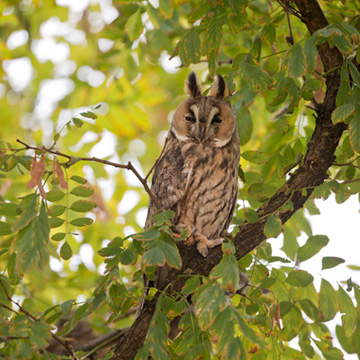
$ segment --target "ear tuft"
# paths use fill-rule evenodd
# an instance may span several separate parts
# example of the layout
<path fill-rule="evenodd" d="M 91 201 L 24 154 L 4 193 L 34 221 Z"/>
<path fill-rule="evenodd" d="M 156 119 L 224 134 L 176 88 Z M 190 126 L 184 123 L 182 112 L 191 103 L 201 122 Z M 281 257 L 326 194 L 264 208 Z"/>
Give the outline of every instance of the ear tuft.
<path fill-rule="evenodd" d="M 200 80 L 196 74 L 197 73 L 191 72 L 188 77 L 187 81 L 185 81 L 185 92 L 190 96 L 194 97 L 198 97 L 202 96 L 202 92 Z"/>
<path fill-rule="evenodd" d="M 227 97 L 229 94 L 226 82 L 222 76 L 218 74 L 217 74 L 214 80 L 211 90 L 211 96 L 221 100 L 225 97 Z"/>

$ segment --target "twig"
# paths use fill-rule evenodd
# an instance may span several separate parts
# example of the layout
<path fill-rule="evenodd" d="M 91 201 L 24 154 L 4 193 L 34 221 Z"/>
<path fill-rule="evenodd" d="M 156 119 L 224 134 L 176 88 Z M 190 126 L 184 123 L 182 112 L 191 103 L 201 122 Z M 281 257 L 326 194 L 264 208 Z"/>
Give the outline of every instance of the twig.
<path fill-rule="evenodd" d="M 156 166 L 162 157 L 163 154 L 166 148 L 166 147 L 168 140 L 168 136 L 165 140 L 165 143 L 161 152 L 158 158 L 154 164 L 149 171 L 145 178 L 146 181 L 150 175 L 153 171 Z"/>
<path fill-rule="evenodd" d="M 287 0 L 283 1 L 279 0 L 277 1 L 285 10 L 286 8 L 290 9 L 291 14 L 298 18 L 303 22 L 305 22 L 305 20 L 301 13 L 289 4 L 289 1 Z"/>
<path fill-rule="evenodd" d="M 339 183 L 345 185 L 353 183 L 358 182 L 360 181 L 360 178 L 356 178 L 358 179 L 355 179 L 344 181 L 341 183 Z"/>
<path fill-rule="evenodd" d="M 220 66 L 224 64 L 232 64 L 233 62 L 233 60 L 231 59 L 229 60 L 220 60 L 218 61 L 218 65 Z M 198 63 L 208 63 L 208 60 L 199 60 Z M 179 68 L 184 67 L 184 65 L 182 64 L 177 67 Z"/>
<path fill-rule="evenodd" d="M 105 160 L 94 157 L 79 157 L 71 156 L 61 152 L 55 150 L 51 150 L 44 147 L 38 148 L 40 147 L 31 146 L 25 143 L 18 139 L 16 141 L 25 146 L 26 149 L 31 149 L 33 150 L 46 152 L 55 155 L 64 157 L 68 159 L 68 163 L 65 164 L 69 167 L 73 165 L 77 162 L 82 161 L 89 161 L 96 162 L 115 167 L 129 170 L 134 173 L 134 174 L 140 182 L 150 197 L 152 202 L 156 206 L 157 210 L 161 210 L 160 204 L 157 199 L 152 192 L 147 183 L 145 178 L 142 177 L 138 172 L 130 161 L 126 165 L 120 164 Z"/>
<path fill-rule="evenodd" d="M 94 339 L 88 343 L 83 345 L 80 345 L 75 347 L 75 351 L 80 351 L 87 352 L 79 359 L 82 360 L 89 358 L 89 356 L 93 354 L 100 349 L 110 344 L 116 340 L 124 334 L 129 328 L 130 327 L 118 330 L 109 333 L 105 335 Z"/>
<path fill-rule="evenodd" d="M 19 308 L 19 310 L 29 318 L 35 322 L 39 322 L 40 321 L 31 314 L 17 302 L 11 298 L 2 280 L 0 278 L 0 284 L 8 300 Z M 69 354 L 71 354 L 72 358 L 76 360 L 79 360 L 75 353 L 73 348 L 67 342 L 62 340 L 57 336 L 56 335 L 51 333 L 51 337 L 54 339 L 63 346 L 65 347 Z"/>

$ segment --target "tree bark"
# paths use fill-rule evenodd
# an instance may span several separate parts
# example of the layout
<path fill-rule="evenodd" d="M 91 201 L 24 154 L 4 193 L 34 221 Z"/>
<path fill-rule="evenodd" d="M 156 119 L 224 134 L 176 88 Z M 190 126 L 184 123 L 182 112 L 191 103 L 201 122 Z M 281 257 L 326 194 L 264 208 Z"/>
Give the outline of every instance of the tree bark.
<path fill-rule="evenodd" d="M 314 187 L 320 185 L 327 177 L 327 171 L 334 161 L 334 154 L 343 132 L 347 127 L 343 124 L 332 125 L 331 115 L 336 106 L 336 95 L 340 84 L 339 67 L 343 62 L 342 56 L 336 48 L 330 48 L 326 43 L 318 46 L 318 51 L 321 58 L 326 75 L 326 93 L 323 103 L 318 106 L 315 129 L 302 164 L 291 176 L 289 180 L 257 211 L 260 219 L 257 223 L 243 225 L 233 240 L 235 244 L 237 260 L 251 251 L 266 239 L 264 232 L 264 227 L 268 214 L 279 213 L 282 223 L 286 222 L 294 213 L 302 207 L 313 191 Z M 186 279 L 182 274 L 199 274 L 207 276 L 215 265 L 219 263 L 223 255 L 220 247 L 211 250 L 207 258 L 201 257 L 193 247 L 180 244 L 179 248 L 183 264 L 181 270 L 171 269 L 167 277 L 159 286 L 160 291 L 166 289 L 169 293 L 181 291 Z M 121 339 L 116 348 L 112 360 L 128 360 L 133 359 L 145 340 L 147 332 L 156 304 L 156 296 L 150 301 L 146 301 L 138 317 L 130 329 Z M 294 0 L 304 23 L 311 35 L 318 30 L 327 26 L 328 22 L 316 0 Z M 291 200 L 293 206 L 292 210 L 281 212 L 281 207 Z"/>

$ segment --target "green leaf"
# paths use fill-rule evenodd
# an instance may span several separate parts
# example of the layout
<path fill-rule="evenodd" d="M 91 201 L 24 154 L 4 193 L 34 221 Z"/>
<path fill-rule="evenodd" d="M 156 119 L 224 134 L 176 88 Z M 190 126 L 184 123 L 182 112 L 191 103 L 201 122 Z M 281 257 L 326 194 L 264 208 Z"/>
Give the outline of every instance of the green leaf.
<path fill-rule="evenodd" d="M 307 241 L 305 245 L 299 248 L 297 256 L 297 258 L 300 262 L 305 261 L 309 259 L 319 252 L 322 248 L 328 244 L 329 240 L 327 236 L 323 235 L 316 235 L 314 236 L 310 236 Z"/>
<path fill-rule="evenodd" d="M 187 34 L 184 39 L 183 43 L 184 49 L 185 54 L 187 58 L 192 63 L 198 63 L 200 59 L 201 55 L 200 46 L 201 48 L 201 42 L 199 37 L 195 29 L 196 28 L 192 28 Z"/>
<path fill-rule="evenodd" d="M 341 318 L 342 322 L 342 326 L 346 337 L 350 337 L 353 333 L 356 327 L 357 321 L 357 311 L 350 296 L 347 294 L 340 285 L 337 292 L 337 296 L 338 304 L 341 313 L 344 314 Z"/>
<path fill-rule="evenodd" d="M 52 229 L 55 228 L 60 227 L 65 221 L 66 220 L 56 217 L 54 217 L 50 219 L 50 226 Z"/>
<path fill-rule="evenodd" d="M 228 0 L 227 2 L 230 7 L 232 15 L 233 14 L 241 14 L 246 12 L 246 8 L 248 4 L 248 0 Z M 217 4 L 216 0 L 214 3 Z"/>
<path fill-rule="evenodd" d="M 279 261 L 283 263 L 291 263 L 291 261 L 285 258 L 277 256 L 270 256 L 268 259 L 268 263 L 270 263 Z"/>
<path fill-rule="evenodd" d="M 152 3 L 147 3 L 145 7 L 148 14 L 150 20 L 156 29 L 159 29 L 160 27 L 160 20 L 158 12 L 151 4 Z"/>
<path fill-rule="evenodd" d="M 222 282 L 222 287 L 226 290 L 233 292 L 237 290 L 239 282 L 239 269 L 236 258 L 233 254 L 224 254 L 223 258 L 220 263 L 213 268 L 209 276 L 211 280 L 215 280 L 221 278 Z"/>
<path fill-rule="evenodd" d="M 334 35 L 332 38 L 332 40 L 337 48 L 343 53 L 346 54 L 350 54 L 354 51 L 353 50 L 351 43 L 343 36 L 338 35 Z"/>
<path fill-rule="evenodd" d="M 285 314 L 282 319 L 283 323 L 282 336 L 286 339 L 284 340 L 289 341 L 295 337 L 299 332 L 299 330 L 303 322 L 303 318 L 299 309 L 294 305 L 293 305 L 290 310 L 290 311 Z"/>
<path fill-rule="evenodd" d="M 338 349 L 333 347 L 326 341 L 320 341 L 313 339 L 314 342 L 319 349 L 326 360 L 344 360 L 344 356 L 342 352 Z"/>
<path fill-rule="evenodd" d="M 134 360 L 148 360 L 149 356 L 149 347 L 148 345 L 144 345 L 137 353 Z"/>
<path fill-rule="evenodd" d="M 271 216 L 267 218 L 264 229 L 264 233 L 267 238 L 276 238 L 282 231 L 282 223 L 280 218 L 278 217 L 280 216 Z"/>
<path fill-rule="evenodd" d="M 250 113 L 246 107 L 242 107 L 237 113 L 236 116 L 238 127 L 240 145 L 245 145 L 250 139 L 252 134 L 253 128 L 253 122 Z"/>
<path fill-rule="evenodd" d="M 275 40 L 276 36 L 276 30 L 275 26 L 271 23 L 265 25 L 262 31 L 262 38 L 266 41 L 269 46 L 272 46 Z"/>
<path fill-rule="evenodd" d="M 182 290 L 184 293 L 188 295 L 193 293 L 194 292 L 199 288 L 200 284 L 200 279 L 199 275 L 193 275 L 187 280 L 186 280 L 185 284 Z"/>
<path fill-rule="evenodd" d="M 136 263 L 138 255 L 132 247 L 129 247 L 123 251 L 120 256 L 120 262 L 124 265 L 128 265 L 132 264 L 133 265 Z"/>
<path fill-rule="evenodd" d="M 192 13 L 188 19 L 190 23 L 191 22 L 192 23 L 203 18 L 207 14 L 210 7 L 210 6 L 209 2 L 202 2 L 199 7 L 197 7 L 193 13 Z"/>
<path fill-rule="evenodd" d="M 307 299 L 304 299 L 300 301 L 301 306 L 303 310 L 308 317 L 314 321 L 318 321 L 321 320 L 319 316 L 320 314 L 319 310 L 318 309 L 313 303 L 311 300 Z"/>
<path fill-rule="evenodd" d="M 88 301 L 82 305 L 78 307 L 74 313 L 70 318 L 65 324 L 63 328 L 57 332 L 58 337 L 59 336 L 63 336 L 67 334 L 72 330 L 73 330 L 81 318 L 82 319 L 85 315 L 86 317 L 86 312 L 89 306 L 89 305 Z"/>
<path fill-rule="evenodd" d="M 174 9 L 173 0 L 159 0 L 159 8 L 160 12 L 165 18 L 170 19 L 172 18 Z"/>
<path fill-rule="evenodd" d="M 81 227 L 85 226 L 90 225 L 93 223 L 93 219 L 85 217 L 83 218 L 77 218 L 71 221 L 70 220 L 70 224 L 75 225 L 73 226 Z"/>
<path fill-rule="evenodd" d="M 76 212 L 87 212 L 91 210 L 97 205 L 93 203 L 93 202 L 85 200 L 77 200 L 79 201 L 75 201 L 70 207 L 70 209 Z"/>
<path fill-rule="evenodd" d="M 349 65 L 351 76 L 356 85 L 360 88 L 360 76 L 359 72 L 357 68 L 354 64 L 354 63 L 350 61 L 349 64 Z"/>
<path fill-rule="evenodd" d="M 161 266 L 165 265 L 165 256 L 163 252 L 157 247 L 153 247 L 146 251 L 142 259 L 142 263 L 147 267 L 152 266 Z"/>
<path fill-rule="evenodd" d="M 331 117 L 334 124 L 342 122 L 346 122 L 346 121 L 349 117 L 355 113 L 355 106 L 352 104 L 345 104 L 339 107 L 334 110 Z"/>
<path fill-rule="evenodd" d="M 278 106 L 282 104 L 286 99 L 288 95 L 287 93 L 283 92 L 280 93 L 274 97 L 269 105 L 270 106 Z M 281 116 L 284 118 L 285 118 L 285 116 Z"/>
<path fill-rule="evenodd" d="M 11 228 L 12 231 L 17 231 L 22 229 L 28 225 L 34 218 L 36 218 L 38 210 L 38 203 L 37 205 L 38 195 L 34 194 L 29 205 L 25 210 L 21 216 L 17 219 Z"/>
<path fill-rule="evenodd" d="M 217 55 L 215 51 L 214 50 L 210 50 L 208 53 L 208 62 L 209 72 L 212 77 L 215 76 L 216 71 L 218 62 L 217 57 Z"/>
<path fill-rule="evenodd" d="M 64 242 L 60 249 L 60 255 L 64 260 L 68 260 L 72 257 L 73 253 L 71 248 L 68 242 Z"/>
<path fill-rule="evenodd" d="M 80 119 L 75 117 L 73 118 L 72 119 L 72 120 L 75 126 L 79 128 L 83 126 L 84 123 L 85 122 Z"/>
<path fill-rule="evenodd" d="M 262 152 L 256 151 L 249 151 L 251 150 L 241 153 L 241 157 L 242 157 L 246 160 L 252 163 L 259 164 L 263 164 L 268 159 L 268 155 Z"/>
<path fill-rule="evenodd" d="M 256 35 L 254 38 L 252 46 L 250 52 L 251 56 L 258 62 L 260 61 L 262 45 L 262 42 L 260 36 Z"/>
<path fill-rule="evenodd" d="M 70 193 L 76 196 L 84 197 L 88 197 L 92 195 L 94 193 L 94 189 L 84 186 L 78 186 L 74 188 L 73 188 L 71 192 Z"/>
<path fill-rule="evenodd" d="M 349 136 L 350 144 L 354 152 L 356 152 L 360 153 L 360 115 L 357 111 L 350 123 L 349 128 Z"/>
<path fill-rule="evenodd" d="M 304 44 L 304 50 L 303 48 L 305 59 L 305 61 L 307 68 L 308 73 L 312 73 L 314 71 L 316 62 L 317 50 L 316 46 L 312 37 L 311 39 L 306 40 Z"/>
<path fill-rule="evenodd" d="M 235 35 L 241 31 L 247 23 L 247 14 L 245 11 L 245 13 L 233 16 L 231 16 L 228 18 L 229 26 L 231 33 Z"/>
<path fill-rule="evenodd" d="M 202 52 L 205 56 L 209 51 L 213 50 L 213 51 L 217 52 L 221 44 L 222 38 L 222 26 L 221 24 L 216 17 L 214 17 L 207 21 L 205 31 L 205 35 L 203 43 L 203 47 Z"/>
<path fill-rule="evenodd" d="M 52 236 L 51 239 L 54 241 L 60 241 L 64 239 L 66 235 L 66 233 L 64 233 L 60 232 L 62 233 L 57 233 Z"/>
<path fill-rule="evenodd" d="M 244 210 L 244 214 L 246 219 L 249 223 L 254 223 L 258 221 L 259 220 L 257 212 L 255 210 L 248 208 Z"/>
<path fill-rule="evenodd" d="M 288 64 L 289 76 L 293 78 L 298 78 L 304 75 L 306 70 L 304 53 L 302 48 L 300 44 L 298 42 L 294 47 L 293 45 L 291 56 Z"/>
<path fill-rule="evenodd" d="M 83 185 L 87 183 L 87 180 L 85 178 L 78 176 L 74 175 L 73 177 L 72 175 L 70 179 L 73 180 L 73 181 Z"/>
<path fill-rule="evenodd" d="M 12 232 L 11 228 L 9 224 L 5 222 L 0 222 L 0 236 L 3 236 L 11 234 Z"/>
<path fill-rule="evenodd" d="M 10 256 L 7 266 L 7 270 L 9 278 L 9 281 L 11 285 L 17 285 L 20 283 L 21 279 L 20 275 L 19 274 L 16 270 L 15 265 L 16 267 L 16 253 L 12 253 Z"/>
<path fill-rule="evenodd" d="M 337 257 L 323 257 L 322 260 L 322 270 L 323 270 L 327 269 L 332 268 L 340 264 L 345 262 L 345 260 L 341 258 Z"/>
<path fill-rule="evenodd" d="M 332 320 L 335 316 L 337 312 L 337 308 L 336 293 L 332 286 L 329 282 L 322 278 L 319 296 L 319 309 L 323 316 L 323 321 L 327 321 Z"/>
<path fill-rule="evenodd" d="M 290 272 L 286 280 L 290 285 L 301 287 L 305 287 L 312 283 L 314 279 L 312 275 L 307 272 L 303 270 L 292 270 L 294 271 Z"/>
<path fill-rule="evenodd" d="M 66 206 L 62 205 L 54 205 L 48 208 L 48 214 L 52 217 L 56 217 L 62 215 L 65 211 L 66 210 Z"/>
<path fill-rule="evenodd" d="M 75 301 L 74 299 L 70 299 L 60 304 L 60 309 L 62 314 L 69 315 L 71 311 L 73 305 Z"/>
<path fill-rule="evenodd" d="M 44 348 L 49 345 L 48 344 L 48 340 L 50 340 L 51 336 L 51 332 L 49 331 L 53 328 L 50 325 L 42 322 L 32 322 L 31 326 L 30 335 L 30 341 L 40 348 Z"/>
<path fill-rule="evenodd" d="M 208 329 L 214 322 L 216 318 L 225 307 L 227 302 L 224 294 L 221 288 L 215 283 L 209 286 L 202 291 L 198 297 L 195 302 L 195 311 L 198 317 L 199 324 L 202 330 Z"/>
<path fill-rule="evenodd" d="M 321 88 L 322 86 L 322 84 L 320 80 L 315 78 L 312 78 L 305 81 L 304 87 L 309 90 L 315 91 Z"/>
<path fill-rule="evenodd" d="M 178 269 L 182 268 L 181 267 L 181 258 L 177 247 L 174 242 L 170 239 L 165 238 L 163 241 L 159 242 L 159 246 L 160 246 L 165 258 L 166 263 L 171 267 Z"/>
<path fill-rule="evenodd" d="M 21 215 L 21 209 L 18 204 L 5 202 L 0 202 L 0 216 L 18 216 L 20 213 Z"/>
<path fill-rule="evenodd" d="M 2 286 L 0 286 L 0 304 L 5 305 L 7 308 L 0 306 L 0 316 L 4 319 L 9 318 L 12 313 L 10 309 L 12 309 L 12 303 L 8 296 L 12 297 L 13 293 L 12 288 L 7 277 L 0 274 L 0 278 Z"/>
<path fill-rule="evenodd" d="M 271 197 L 276 191 L 276 187 L 268 184 L 258 183 L 254 183 L 256 184 L 253 184 L 249 187 L 248 192 L 249 196 L 253 196 L 254 197 L 259 201 L 264 201 Z"/>
<path fill-rule="evenodd" d="M 48 262 L 49 252 L 48 245 L 50 228 L 49 219 L 45 209 L 44 203 L 42 203 L 39 215 L 34 219 L 24 228 L 20 230 L 13 244 L 13 249 L 17 254 L 17 260 L 16 269 L 21 273 L 26 273 L 33 268 L 43 269 Z"/>
<path fill-rule="evenodd" d="M 140 7 L 139 7 L 136 12 L 131 15 L 128 19 L 125 25 L 124 29 L 128 36 L 130 40 L 130 41 L 134 41 L 139 38 L 143 31 L 143 26 L 141 18 L 141 11 Z"/>
<path fill-rule="evenodd" d="M 233 308 L 232 315 L 236 318 L 237 324 L 244 335 L 247 338 L 252 342 L 258 344 L 259 344 L 259 346 L 263 348 L 267 347 L 267 346 L 266 342 L 262 339 L 260 337 L 254 330 L 257 327 L 251 327 L 237 311 Z"/>
<path fill-rule="evenodd" d="M 245 61 L 244 60 L 240 67 L 240 76 L 247 81 L 251 91 L 263 93 L 271 84 L 271 79 L 269 74 L 259 66 L 251 64 Z"/>
<path fill-rule="evenodd" d="M 65 195 L 66 194 L 62 191 L 58 189 L 54 189 L 54 190 L 49 191 L 46 196 L 46 200 L 52 202 L 58 201 L 62 199 Z"/>
<path fill-rule="evenodd" d="M 343 62 L 340 72 L 340 85 L 337 93 L 336 102 L 336 107 L 340 107 L 342 105 L 347 104 L 351 101 L 349 101 L 352 97 L 352 91 L 350 87 L 350 83 L 349 79 L 348 70 L 346 63 L 347 62 Z"/>

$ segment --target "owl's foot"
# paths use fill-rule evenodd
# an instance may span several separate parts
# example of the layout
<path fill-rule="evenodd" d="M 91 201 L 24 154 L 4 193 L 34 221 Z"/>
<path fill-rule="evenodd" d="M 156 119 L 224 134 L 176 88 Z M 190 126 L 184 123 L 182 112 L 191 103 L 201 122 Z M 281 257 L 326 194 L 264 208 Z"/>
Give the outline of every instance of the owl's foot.
<path fill-rule="evenodd" d="M 222 244 L 224 240 L 225 239 L 221 238 L 210 240 L 202 234 L 196 233 L 194 236 L 197 243 L 196 247 L 199 253 L 205 258 L 208 254 L 208 249 Z"/>

